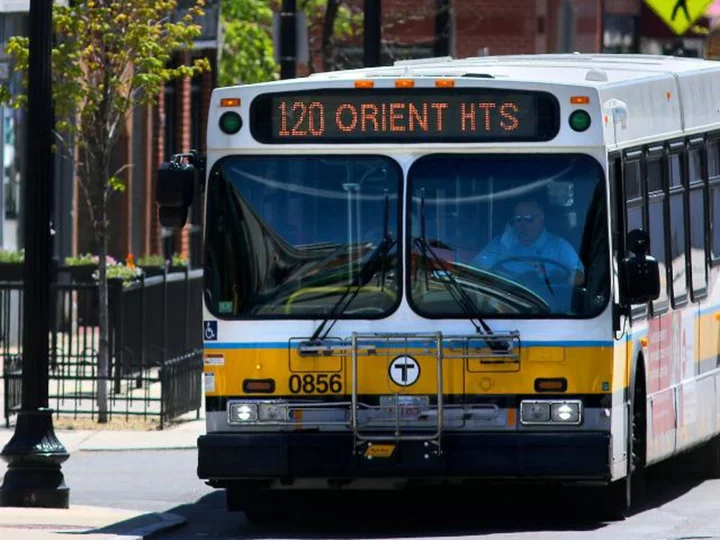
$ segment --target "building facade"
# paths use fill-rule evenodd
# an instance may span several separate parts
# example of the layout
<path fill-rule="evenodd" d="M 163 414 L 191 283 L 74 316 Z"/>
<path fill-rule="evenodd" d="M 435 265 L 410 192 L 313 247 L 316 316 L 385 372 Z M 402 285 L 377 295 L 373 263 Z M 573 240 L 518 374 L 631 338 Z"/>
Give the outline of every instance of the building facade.
<path fill-rule="evenodd" d="M 396 59 L 437 56 L 436 42 L 438 33 L 435 21 L 438 10 L 447 9 L 449 22 L 448 48 L 444 53 L 460 58 L 468 56 L 572 52 L 652 53 L 661 55 L 677 45 L 678 39 L 665 24 L 647 5 L 643 0 L 502 0 L 382 0 L 382 63 L 386 64 Z M 362 33 L 358 37 L 347 41 L 337 40 L 339 68 L 361 67 L 363 59 L 362 50 Z M 688 31 L 681 39 L 685 48 L 691 55 L 694 51 L 701 55 L 704 35 Z M 357 12 L 362 12 L 364 0 L 346 0 L 345 4 Z M 302 66 L 299 72 L 316 71 L 322 68 L 322 59 L 316 54 L 312 71 Z M 702 18 L 696 22 L 701 27 L 709 27 L 709 19 Z"/>
<path fill-rule="evenodd" d="M 664 53 L 678 46 L 678 39 L 642 0 L 409 0 L 382 0 L 382 64 L 388 64 L 399 59 L 437 56 L 440 44 L 441 53 L 459 57 L 469 56 L 565 52 Z M 187 226 L 180 231 L 166 231 L 159 226 L 154 198 L 155 172 L 160 163 L 174 153 L 205 149 L 206 120 L 211 93 L 217 82 L 220 0 L 206 0 L 203 34 L 196 42 L 193 50 L 174 60 L 188 63 L 195 55 L 210 59 L 212 71 L 192 79 L 177 80 L 168 84 L 156 104 L 136 108 L 126 120 L 114 160 L 115 166 L 132 165 L 122 173 L 127 190 L 113 194 L 110 204 L 109 252 L 115 259 L 124 260 L 131 252 L 134 256 L 183 254 L 194 267 L 202 265 L 202 204 L 197 196 Z M 26 129 L 23 110 L 0 108 L 0 152 L 2 156 L 4 189 L 0 190 L 0 208 L 4 208 L 0 222 L 0 245 L 7 249 L 22 247 L 22 208 Z M 55 202 L 56 256 L 61 260 L 68 255 L 97 251 L 85 202 L 75 179 L 71 161 L 56 156 L 55 181 Z M 0 40 L 5 44 L 12 35 L 27 35 L 29 0 L 0 0 Z M 362 32 L 354 39 L 336 40 L 334 69 L 363 66 Z M 680 40 L 687 54 L 702 55 L 704 36 L 690 32 Z M 323 69 L 322 57 L 315 53 L 308 63 L 298 65 L 298 75 Z M 438 10 L 447 9 L 447 35 L 439 40 L 436 25 Z M 19 77 L 8 70 L 6 60 L 0 55 L 0 81 L 5 76 L 11 85 L 20 85 Z M 357 13 L 362 12 L 365 0 L 342 0 Z M 181 18 L 184 6 L 193 0 L 181 0 L 177 16 Z M 697 25 L 709 26 L 708 19 L 701 19 Z"/>
<path fill-rule="evenodd" d="M 128 164 L 121 177 L 126 187 L 125 191 L 113 193 L 109 205 L 109 232 L 108 253 L 118 260 L 125 260 L 130 253 L 136 260 L 143 255 L 159 255 L 169 258 L 176 252 L 187 258 L 192 266 L 201 266 L 202 218 L 199 196 L 191 209 L 187 225 L 180 231 L 165 230 L 159 225 L 155 197 L 156 169 L 173 154 L 195 149 L 205 152 L 206 119 L 212 91 L 217 82 L 217 68 L 220 0 L 206 0 L 202 25 L 202 35 L 197 38 L 191 51 L 176 55 L 172 61 L 177 64 L 190 65 L 195 57 L 203 57 L 209 59 L 211 70 L 193 78 L 178 79 L 167 83 L 156 104 L 137 107 L 126 120 L 113 159 L 112 171 Z M 72 253 L 97 253 L 86 201 L 79 195 L 73 202 L 74 227 Z M 176 18 L 180 19 L 186 6 L 192 4 L 193 0 L 181 1 Z"/>

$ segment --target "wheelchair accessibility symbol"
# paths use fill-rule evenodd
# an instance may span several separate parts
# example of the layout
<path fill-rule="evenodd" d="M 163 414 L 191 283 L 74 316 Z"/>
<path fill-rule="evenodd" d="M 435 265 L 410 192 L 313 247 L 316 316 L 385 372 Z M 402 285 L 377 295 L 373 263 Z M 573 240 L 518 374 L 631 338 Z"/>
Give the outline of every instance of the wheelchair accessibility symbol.
<path fill-rule="evenodd" d="M 217 321 L 204 321 L 204 341 L 217 341 Z"/>

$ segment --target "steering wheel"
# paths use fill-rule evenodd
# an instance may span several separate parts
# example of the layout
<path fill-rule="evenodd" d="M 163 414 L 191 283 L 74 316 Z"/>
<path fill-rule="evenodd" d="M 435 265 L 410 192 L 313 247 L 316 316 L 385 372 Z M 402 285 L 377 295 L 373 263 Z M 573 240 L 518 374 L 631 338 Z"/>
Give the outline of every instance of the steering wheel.
<path fill-rule="evenodd" d="M 493 264 L 490 271 L 511 276 L 518 277 L 530 274 L 540 276 L 541 272 L 539 268 L 533 268 L 533 263 L 542 264 L 559 269 L 562 275 L 559 281 L 570 283 L 570 279 L 574 271 L 572 268 L 556 260 L 538 256 L 515 256 L 511 257 L 503 258 Z M 528 269 L 524 271 L 511 270 L 505 267 L 510 263 L 519 261 L 528 265 Z M 546 273 L 549 280 L 551 272 L 546 267 Z M 550 280 L 554 282 L 559 280 Z"/>

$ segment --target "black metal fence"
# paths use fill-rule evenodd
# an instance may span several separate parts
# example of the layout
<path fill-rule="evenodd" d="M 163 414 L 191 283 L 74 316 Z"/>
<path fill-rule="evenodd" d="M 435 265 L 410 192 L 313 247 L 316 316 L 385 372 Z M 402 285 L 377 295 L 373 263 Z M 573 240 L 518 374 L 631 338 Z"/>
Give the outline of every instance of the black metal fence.
<path fill-rule="evenodd" d="M 161 430 L 169 420 L 194 411 L 199 418 L 202 396 L 202 270 L 167 272 L 126 285 L 112 279 L 109 284 L 109 372 L 101 377 L 98 371 L 99 330 L 97 324 L 98 288 L 94 281 L 75 275 L 72 268 L 59 268 L 52 285 L 51 327 L 49 361 L 49 405 L 57 415 L 95 418 L 98 413 L 98 391 L 101 380 L 107 388 L 107 413 L 109 418 L 115 415 L 158 418 Z M 22 282 L 0 281 L 0 355 L 2 359 L 5 421 L 7 426 L 21 407 L 22 346 Z"/>

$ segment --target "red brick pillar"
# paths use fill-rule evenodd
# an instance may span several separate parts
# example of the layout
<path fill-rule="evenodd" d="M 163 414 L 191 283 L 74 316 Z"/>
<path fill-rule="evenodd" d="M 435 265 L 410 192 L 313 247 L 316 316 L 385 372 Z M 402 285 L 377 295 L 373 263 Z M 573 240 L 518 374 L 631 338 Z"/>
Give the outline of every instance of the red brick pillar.
<path fill-rule="evenodd" d="M 176 81 L 176 97 L 177 115 L 176 119 L 177 137 L 177 147 L 179 152 L 186 152 L 190 150 L 191 132 L 191 115 L 190 111 L 191 97 L 191 81 L 189 77 L 184 77 Z M 189 257 L 189 233 L 187 223 L 183 228 L 176 231 L 174 244 L 180 253 L 185 257 Z M 185 52 L 180 56 L 180 62 L 184 65 L 188 65 L 190 61 L 189 53 Z"/>

